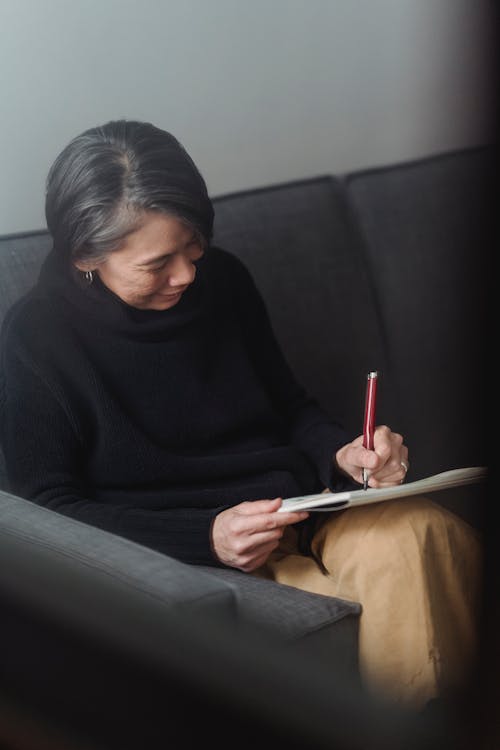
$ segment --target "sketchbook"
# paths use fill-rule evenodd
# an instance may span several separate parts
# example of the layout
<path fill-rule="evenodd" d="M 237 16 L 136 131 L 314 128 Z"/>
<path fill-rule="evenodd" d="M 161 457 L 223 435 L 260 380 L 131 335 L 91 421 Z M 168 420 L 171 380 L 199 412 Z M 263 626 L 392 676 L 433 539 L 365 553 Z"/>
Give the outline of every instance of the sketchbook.
<path fill-rule="evenodd" d="M 372 488 L 332 493 L 325 492 L 318 494 L 301 496 L 284 499 L 278 512 L 306 510 L 313 511 L 330 511 L 341 510 L 346 508 L 416 495 L 424 495 L 436 491 L 479 482 L 485 479 L 487 475 L 487 467 L 468 467 L 449 470 L 422 479 L 385 488 L 376 489 Z"/>

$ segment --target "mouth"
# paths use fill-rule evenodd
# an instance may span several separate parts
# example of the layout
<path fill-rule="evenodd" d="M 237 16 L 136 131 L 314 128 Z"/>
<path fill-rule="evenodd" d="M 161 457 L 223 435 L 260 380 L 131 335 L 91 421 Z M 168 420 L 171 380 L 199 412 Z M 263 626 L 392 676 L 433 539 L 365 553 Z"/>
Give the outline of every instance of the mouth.
<path fill-rule="evenodd" d="M 183 288 L 174 293 L 168 294 L 161 294 L 160 296 L 165 299 L 169 300 L 173 300 L 178 298 L 185 292 L 188 287 L 187 286 Z"/>

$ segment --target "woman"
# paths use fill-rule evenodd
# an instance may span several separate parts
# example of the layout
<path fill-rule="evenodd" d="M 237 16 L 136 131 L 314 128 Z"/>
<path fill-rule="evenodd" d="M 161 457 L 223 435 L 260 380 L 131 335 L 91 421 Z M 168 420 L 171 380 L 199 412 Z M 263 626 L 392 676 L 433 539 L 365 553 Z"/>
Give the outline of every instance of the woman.
<path fill-rule="evenodd" d="M 227 251 L 211 246 L 213 211 L 203 178 L 175 137 L 147 123 L 116 121 L 84 132 L 69 143 L 53 164 L 47 180 L 46 217 L 54 245 L 34 289 L 11 309 L 2 330 L 1 433 L 11 485 L 17 494 L 57 511 L 124 536 L 190 563 L 232 567 L 309 590 L 361 601 L 360 662 L 367 684 L 408 705 L 421 706 L 444 687 L 459 685 L 473 656 L 475 583 L 479 564 L 479 545 L 470 526 L 426 500 L 379 504 L 337 513 L 315 526 L 307 513 L 277 513 L 283 497 L 360 484 L 364 468 L 370 471 L 370 487 L 389 486 L 404 481 L 409 455 L 401 436 L 382 425 L 376 429 L 374 451 L 363 449 L 361 436 L 351 441 L 294 379 L 276 342 L 261 297 L 244 265 Z M 462 568 L 453 568 L 458 555 Z"/>

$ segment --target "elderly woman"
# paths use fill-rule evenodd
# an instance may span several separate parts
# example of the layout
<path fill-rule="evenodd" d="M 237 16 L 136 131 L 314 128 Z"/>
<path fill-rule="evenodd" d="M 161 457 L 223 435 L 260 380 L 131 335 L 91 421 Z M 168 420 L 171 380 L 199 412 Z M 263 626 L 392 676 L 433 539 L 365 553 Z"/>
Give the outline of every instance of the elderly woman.
<path fill-rule="evenodd" d="M 86 131 L 70 142 L 53 164 L 47 180 L 46 218 L 54 244 L 33 290 L 10 310 L 2 331 L 1 404 L 1 437 L 12 487 L 20 496 L 193 564 L 227 566 L 309 590 L 359 601 L 363 604 L 360 631 L 360 665 L 366 684 L 405 704 L 419 707 L 443 689 L 462 684 L 474 654 L 474 617 L 481 552 L 474 531 L 464 521 L 427 500 L 382 503 L 322 516 L 320 523 L 303 512 L 277 512 L 284 497 L 360 484 L 367 468 L 371 487 L 389 486 L 403 481 L 409 454 L 401 436 L 382 425 L 376 429 L 374 451 L 363 448 L 361 436 L 351 441 L 295 380 L 277 344 L 262 300 L 246 268 L 230 252 L 211 246 L 213 210 L 202 175 L 175 137 L 145 122 L 117 121 Z"/>

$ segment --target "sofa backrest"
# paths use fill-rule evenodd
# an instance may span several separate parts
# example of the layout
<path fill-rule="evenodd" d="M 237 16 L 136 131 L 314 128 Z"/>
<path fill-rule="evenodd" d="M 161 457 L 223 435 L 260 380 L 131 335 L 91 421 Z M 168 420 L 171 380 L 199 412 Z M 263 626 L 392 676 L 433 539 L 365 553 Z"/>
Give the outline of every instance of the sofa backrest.
<path fill-rule="evenodd" d="M 366 371 L 380 370 L 378 420 L 403 434 L 411 452 L 411 480 L 452 468 L 486 463 L 486 306 L 488 282 L 488 252 L 491 238 L 493 147 L 467 149 L 387 167 L 353 172 L 336 178 L 326 177 L 229 195 L 216 200 L 215 240 L 246 261 L 265 297 L 278 337 L 292 366 L 301 381 L 352 434 L 360 434 Z"/>
<path fill-rule="evenodd" d="M 381 370 L 390 380 L 379 316 L 375 304 L 373 284 L 367 271 L 356 226 L 352 219 L 342 184 L 335 178 L 327 176 L 215 198 L 215 242 L 240 257 L 251 271 L 265 299 L 275 331 L 290 364 L 300 381 L 331 415 L 342 423 L 353 437 L 362 430 L 366 376 L 368 370 Z M 390 389 L 387 383 L 380 393 L 379 413 L 387 421 L 396 419 Z"/>
<path fill-rule="evenodd" d="M 0 236 L 0 327 L 2 323 L 6 313 L 13 303 L 29 290 L 36 281 L 41 265 L 51 246 L 51 237 L 47 231 L 39 231 Z M 0 445 L 0 489 L 8 489 L 4 457 Z"/>
<path fill-rule="evenodd" d="M 348 200 L 362 235 L 364 261 L 375 290 L 377 308 L 380 314 L 395 395 L 401 420 L 399 426 L 412 450 L 412 474 L 414 478 L 460 466 L 484 464 L 487 460 L 487 311 L 489 280 L 489 259 L 494 211 L 493 169 L 496 165 L 493 147 L 467 149 L 395 166 L 358 172 L 347 176 L 345 182 Z"/>
<path fill-rule="evenodd" d="M 36 283 L 41 266 L 52 245 L 51 237 L 47 231 L 31 232 L 0 236 L 0 326 L 8 309 Z"/>

